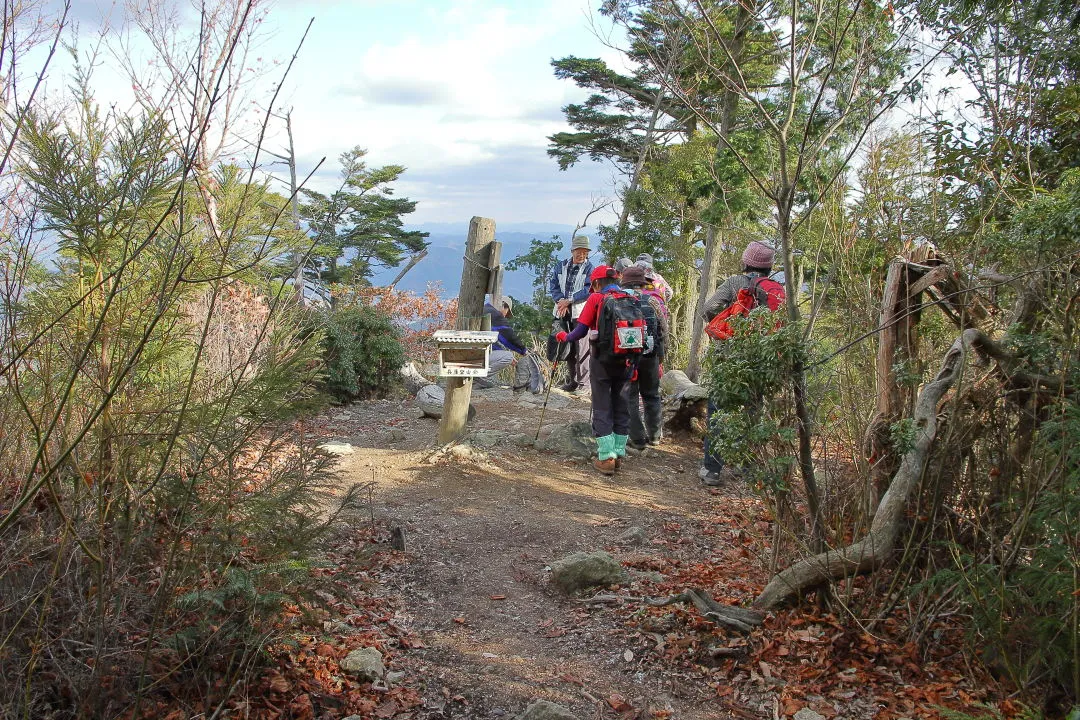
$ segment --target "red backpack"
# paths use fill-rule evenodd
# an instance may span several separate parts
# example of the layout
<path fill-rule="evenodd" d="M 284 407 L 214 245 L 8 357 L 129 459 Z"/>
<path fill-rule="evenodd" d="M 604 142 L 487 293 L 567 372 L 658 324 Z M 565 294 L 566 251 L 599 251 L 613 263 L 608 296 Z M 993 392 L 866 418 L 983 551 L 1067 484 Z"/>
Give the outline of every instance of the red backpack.
<path fill-rule="evenodd" d="M 767 304 L 769 310 L 775 312 L 783 303 L 785 299 L 785 292 L 782 285 L 768 278 L 757 276 L 751 279 L 749 288 L 740 288 L 734 302 L 727 308 L 716 315 L 707 325 L 705 331 L 708 336 L 717 340 L 726 340 L 733 336 L 733 330 L 728 319 L 734 315 L 748 316 L 750 311 L 762 304 Z"/>

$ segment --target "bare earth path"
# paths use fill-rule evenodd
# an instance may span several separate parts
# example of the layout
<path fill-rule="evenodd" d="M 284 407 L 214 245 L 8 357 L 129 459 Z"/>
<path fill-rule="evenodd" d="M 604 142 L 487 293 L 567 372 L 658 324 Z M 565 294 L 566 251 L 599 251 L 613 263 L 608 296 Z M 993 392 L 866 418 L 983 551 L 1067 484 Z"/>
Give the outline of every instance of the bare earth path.
<path fill-rule="evenodd" d="M 380 591 L 401 598 L 396 623 L 415 634 L 423 646 L 400 653 L 393 668 L 419 677 L 426 707 L 412 717 L 498 718 L 515 716 L 536 698 L 565 704 L 580 717 L 644 717 L 709 718 L 732 717 L 709 686 L 648 662 L 663 651 L 661 634 L 630 631 L 615 610 L 626 601 L 602 590 L 598 600 L 567 598 L 548 585 L 546 565 L 573 551 L 607 549 L 631 569 L 630 596 L 656 595 L 655 584 L 666 578 L 649 565 L 650 547 L 673 528 L 708 524 L 709 511 L 726 498 L 706 491 L 696 478 L 696 447 L 669 441 L 644 456 L 632 457 L 614 479 L 601 476 L 586 463 L 506 442 L 475 456 L 431 461 L 436 421 L 419 417 L 410 403 L 385 402 L 355 405 L 337 416 L 329 429 L 338 440 L 352 443 L 356 453 L 344 457 L 339 468 L 343 483 L 374 481 L 373 513 L 382 524 L 404 528 L 407 549 L 389 572 L 383 573 Z M 473 393 L 479 415 L 473 427 L 534 434 L 540 409 L 503 389 Z M 562 397 L 565 407 L 548 410 L 544 424 L 588 420 L 588 400 Z M 631 526 L 644 529 L 644 540 L 620 538 Z"/>

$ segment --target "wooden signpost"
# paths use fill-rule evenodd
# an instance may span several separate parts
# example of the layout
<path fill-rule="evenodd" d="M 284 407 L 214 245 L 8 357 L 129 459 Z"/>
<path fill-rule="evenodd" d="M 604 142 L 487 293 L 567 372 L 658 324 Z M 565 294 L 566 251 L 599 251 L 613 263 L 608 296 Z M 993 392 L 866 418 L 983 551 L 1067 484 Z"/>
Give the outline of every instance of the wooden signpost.
<path fill-rule="evenodd" d="M 495 306 L 499 307 L 502 294 L 502 274 L 499 267 L 501 244 L 494 241 L 495 221 L 488 218 L 472 217 L 465 249 L 464 260 L 458 299 L 458 318 L 456 326 L 459 330 L 490 330 L 490 322 L 483 312 L 485 294 L 491 292 Z M 453 442 L 464 434 L 471 399 L 472 377 L 448 377 L 445 391 L 443 411 L 439 426 L 438 441 L 441 446 Z"/>

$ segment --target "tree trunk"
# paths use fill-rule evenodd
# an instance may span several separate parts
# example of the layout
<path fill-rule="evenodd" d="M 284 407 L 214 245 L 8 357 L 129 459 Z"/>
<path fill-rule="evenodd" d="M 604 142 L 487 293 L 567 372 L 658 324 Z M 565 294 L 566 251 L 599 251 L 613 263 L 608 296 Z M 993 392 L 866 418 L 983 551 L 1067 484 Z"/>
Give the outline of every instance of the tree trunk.
<path fill-rule="evenodd" d="M 915 406 L 914 419 L 917 435 L 914 447 L 904 455 L 898 470 L 876 510 L 868 534 L 856 543 L 838 550 L 823 552 L 800 561 L 774 577 L 754 602 L 754 606 L 760 609 L 775 608 L 823 583 L 874 570 L 885 562 L 894 549 L 910 494 L 920 481 L 936 437 L 938 404 L 960 375 L 966 350 L 975 346 L 982 333 L 970 329 L 956 340 L 946 355 L 935 379 L 922 388 Z"/>
<path fill-rule="evenodd" d="M 686 371 L 687 378 L 697 383 L 701 367 L 701 361 L 704 345 L 704 320 L 701 314 L 706 301 L 714 290 L 719 253 L 718 248 L 719 244 L 715 227 L 710 225 L 706 227 L 705 254 L 702 263 L 696 303 L 694 307 L 689 348 L 689 358 Z"/>
<path fill-rule="evenodd" d="M 792 370 L 793 394 L 798 425 L 799 463 L 811 519 L 811 547 L 816 553 L 824 549 L 824 538 L 820 512 L 820 497 L 816 484 L 812 450 L 812 421 L 808 407 L 805 368 L 801 361 L 795 361 Z M 797 284 L 793 287 L 792 278 L 796 277 L 793 249 L 791 239 L 791 216 L 795 190 L 793 186 L 783 185 L 779 191 L 777 206 L 778 226 L 785 279 L 787 284 L 786 293 L 786 305 L 789 322 L 798 323 L 800 319 L 798 300 L 800 289 Z"/>
<path fill-rule="evenodd" d="M 864 449 L 870 464 L 870 472 L 867 484 L 867 515 L 872 514 L 896 471 L 900 460 L 893 451 L 890 436 L 890 427 L 909 413 L 915 398 L 905 397 L 904 389 L 897 381 L 894 368 L 899 361 L 916 357 L 914 336 L 916 317 L 913 306 L 917 298 L 910 292 L 907 261 L 897 258 L 889 265 L 879 320 L 878 348 L 876 362 L 875 385 L 877 401 L 875 415 L 868 427 L 864 441 Z"/>
<path fill-rule="evenodd" d="M 715 289 L 720 239 L 715 227 L 711 223 L 706 229 L 705 252 L 701 268 L 697 301 L 693 309 L 694 315 L 689 350 L 689 358 L 686 371 L 689 378 L 696 382 L 700 372 L 703 349 L 706 343 L 704 336 L 704 320 L 701 316 L 705 302 Z M 754 10 L 754 2 L 741 2 L 735 20 L 733 37 L 729 47 L 730 59 L 727 66 L 729 76 L 735 76 L 735 67 L 742 62 L 745 46 L 746 35 Z M 718 155 L 724 150 L 735 120 L 741 96 L 736 90 L 729 90 L 724 93 L 720 110 L 720 119 L 717 148 Z"/>

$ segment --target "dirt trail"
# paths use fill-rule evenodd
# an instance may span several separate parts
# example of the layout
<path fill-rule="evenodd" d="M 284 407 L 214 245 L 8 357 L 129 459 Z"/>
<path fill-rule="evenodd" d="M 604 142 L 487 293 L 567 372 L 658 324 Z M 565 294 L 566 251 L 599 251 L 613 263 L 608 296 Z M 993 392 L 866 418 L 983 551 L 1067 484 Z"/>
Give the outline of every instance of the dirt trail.
<path fill-rule="evenodd" d="M 696 447 L 671 441 L 629 461 L 615 478 L 603 478 L 587 463 L 508 444 L 485 451 L 486 457 L 430 462 L 437 421 L 418 417 L 410 402 L 358 404 L 339 414 L 328 430 L 336 439 L 352 443 L 356 452 L 341 459 L 342 482 L 375 482 L 374 514 L 384 525 L 404 528 L 407 548 L 400 562 L 383 574 L 380 592 L 399 596 L 397 623 L 414 633 L 423 646 L 396 655 L 394 668 L 420 679 L 426 706 L 412 717 L 498 718 L 518 715 L 533 699 L 547 699 L 567 706 L 580 717 L 626 717 L 630 705 L 643 717 L 727 718 L 709 687 L 654 664 L 658 636 L 629 631 L 613 607 L 626 600 L 609 595 L 598 603 L 564 596 L 548 585 L 546 565 L 572 551 L 607 549 L 628 566 L 646 566 L 651 546 L 668 528 L 706 524 L 710 508 L 725 498 L 705 491 L 696 477 Z M 501 389 L 473 393 L 479 415 L 473 427 L 534 433 L 540 409 Z M 588 419 L 588 398 L 571 398 L 564 408 L 549 409 L 545 421 L 559 424 Z M 662 580 L 656 573 L 631 570 L 630 596 L 650 596 L 650 584 Z M 644 529 L 644 546 L 619 538 L 630 526 Z"/>

